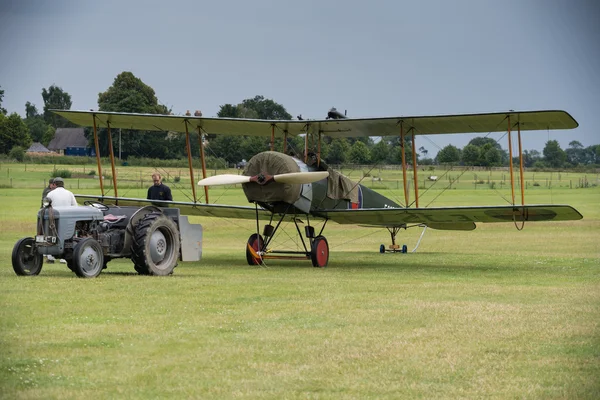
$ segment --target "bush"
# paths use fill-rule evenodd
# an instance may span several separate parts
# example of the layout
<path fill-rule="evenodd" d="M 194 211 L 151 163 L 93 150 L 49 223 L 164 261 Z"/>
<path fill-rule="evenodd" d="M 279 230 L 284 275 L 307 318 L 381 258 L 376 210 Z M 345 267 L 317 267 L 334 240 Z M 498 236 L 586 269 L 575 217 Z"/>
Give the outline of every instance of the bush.
<path fill-rule="evenodd" d="M 96 171 L 95 170 L 91 170 L 86 174 L 90 176 L 94 176 L 96 175 Z"/>
<path fill-rule="evenodd" d="M 19 162 L 23 162 L 23 161 L 25 157 L 25 150 L 23 147 L 19 146 L 15 146 L 10 150 L 9 154 L 9 157 Z"/>
<path fill-rule="evenodd" d="M 180 176 L 176 176 L 173 178 L 174 182 L 178 183 L 179 181 L 180 183 Z"/>
<path fill-rule="evenodd" d="M 72 172 L 69 170 L 65 170 L 55 170 L 51 172 L 50 176 L 53 177 L 71 178 L 72 176 Z"/>

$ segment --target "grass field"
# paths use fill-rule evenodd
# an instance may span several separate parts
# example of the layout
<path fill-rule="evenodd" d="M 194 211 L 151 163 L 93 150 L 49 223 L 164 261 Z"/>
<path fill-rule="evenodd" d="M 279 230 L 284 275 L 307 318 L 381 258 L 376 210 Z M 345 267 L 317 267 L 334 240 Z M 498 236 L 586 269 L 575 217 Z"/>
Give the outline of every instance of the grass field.
<path fill-rule="evenodd" d="M 330 398 L 581 398 L 600 399 L 600 191 L 597 174 L 527 173 L 527 203 L 573 204 L 585 217 L 580 221 L 557 223 L 530 223 L 520 232 L 511 224 L 481 224 L 472 232 L 427 231 L 416 254 L 378 254 L 379 243 L 390 243 L 387 230 L 329 224 L 325 232 L 331 248 L 329 267 L 313 269 L 308 262 L 272 261 L 264 267 L 246 265 L 244 247 L 255 222 L 193 217 L 204 226 L 203 261 L 195 263 L 180 263 L 171 277 L 146 277 L 135 274 L 130 261 L 116 260 L 95 280 L 78 279 L 62 264 L 46 264 L 38 277 L 17 277 L 12 270 L 10 258 L 13 245 L 19 238 L 33 235 L 44 180 L 50 176 L 51 165 L 0 165 L 0 398 Z M 505 204 L 511 189 L 499 183 L 508 179 L 508 172 L 477 172 L 451 171 L 421 197 L 421 205 Z M 118 194 L 129 197 L 144 195 L 151 169 L 119 167 L 118 176 L 125 181 Z M 403 202 L 399 171 L 378 171 L 363 182 Z M 98 193 L 98 180 L 88 177 L 89 168 L 66 182 L 75 193 Z M 244 196 L 234 188 L 211 190 L 210 201 L 244 204 Z M 412 250 L 422 231 L 408 230 L 398 236 Z M 298 244 L 289 225 L 277 244 L 288 247 Z M 190 179 L 186 171 L 172 170 L 168 176 L 181 176 L 181 186 Z M 176 189 L 173 194 L 181 199 L 191 194 Z M 362 171 L 344 171 L 359 180 Z"/>

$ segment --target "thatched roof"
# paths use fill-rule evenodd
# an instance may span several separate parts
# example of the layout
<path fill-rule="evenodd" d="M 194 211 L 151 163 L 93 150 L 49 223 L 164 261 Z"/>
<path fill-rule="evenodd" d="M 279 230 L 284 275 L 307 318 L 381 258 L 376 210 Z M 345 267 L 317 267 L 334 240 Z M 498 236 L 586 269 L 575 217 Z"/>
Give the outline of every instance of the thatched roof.
<path fill-rule="evenodd" d="M 48 153 L 51 151 L 39 142 L 35 142 L 25 151 L 28 153 Z"/>
<path fill-rule="evenodd" d="M 88 147 L 88 140 L 84 134 L 84 128 L 58 128 L 55 133 L 54 137 L 48 146 L 48 149 L 55 151 L 60 150 L 64 150 L 68 147 Z"/>

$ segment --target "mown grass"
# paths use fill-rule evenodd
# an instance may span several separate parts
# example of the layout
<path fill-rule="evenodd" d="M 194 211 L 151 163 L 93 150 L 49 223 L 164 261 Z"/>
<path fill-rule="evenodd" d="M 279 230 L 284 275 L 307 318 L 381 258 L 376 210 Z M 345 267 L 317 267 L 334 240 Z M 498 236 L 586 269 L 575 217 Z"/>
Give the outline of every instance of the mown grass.
<path fill-rule="evenodd" d="M 538 188 L 527 193 L 527 203 L 570 203 L 584 215 L 584 220 L 564 223 L 530 223 L 519 233 L 512 224 L 482 224 L 473 232 L 427 231 L 417 253 L 379 255 L 378 244 L 390 242 L 386 230 L 329 224 L 325 232 L 331 246 L 330 265 L 325 269 L 313 269 L 308 262 L 272 261 L 264 267 L 245 265 L 244 243 L 254 229 L 254 221 L 192 218 L 204 225 L 204 259 L 197 263 L 181 263 L 170 277 L 159 278 L 136 276 L 129 260 L 114 260 L 96 280 L 77 279 L 63 264 L 45 265 L 39 277 L 16 277 L 11 268 L 10 253 L 17 238 L 33 235 L 42 187 L 22 171 L 19 188 L 0 189 L 0 393 L 3 398 L 547 398 L 600 398 L 600 189 Z M 460 187 L 443 193 L 433 205 L 503 204 L 495 191 Z M 211 197 L 244 204 L 243 195 L 232 189 L 211 192 Z M 277 241 L 284 247 L 298 246 L 290 225 Z M 409 230 L 398 238 L 412 249 L 421 232 Z"/>

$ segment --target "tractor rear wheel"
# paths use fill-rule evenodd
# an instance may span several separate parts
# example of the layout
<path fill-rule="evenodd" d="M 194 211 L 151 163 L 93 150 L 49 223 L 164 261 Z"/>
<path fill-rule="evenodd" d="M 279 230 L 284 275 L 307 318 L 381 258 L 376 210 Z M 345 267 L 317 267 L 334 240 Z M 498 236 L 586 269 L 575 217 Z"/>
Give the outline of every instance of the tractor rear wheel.
<path fill-rule="evenodd" d="M 160 212 L 151 212 L 142 218 L 135 229 L 131 247 L 131 258 L 138 273 L 144 275 L 152 275 L 165 276 L 171 274 L 176 266 L 179 257 L 180 243 L 179 233 L 175 222 Z"/>
<path fill-rule="evenodd" d="M 34 239 L 30 237 L 26 237 L 19 240 L 14 246 L 12 254 L 12 265 L 16 274 L 20 276 L 30 276 L 37 275 L 41 272 L 43 263 L 43 257 L 37 250 Z"/>

